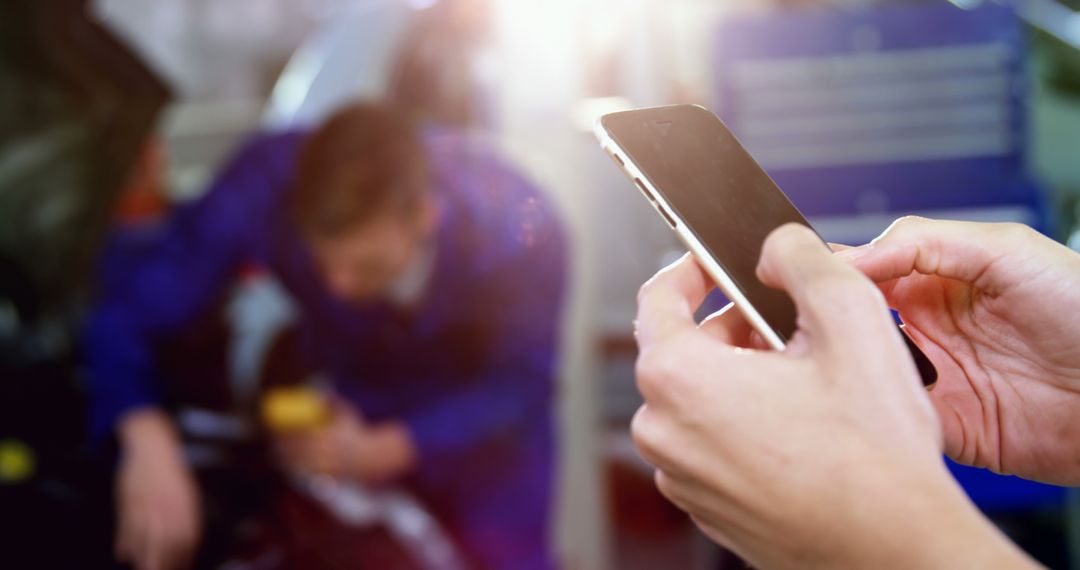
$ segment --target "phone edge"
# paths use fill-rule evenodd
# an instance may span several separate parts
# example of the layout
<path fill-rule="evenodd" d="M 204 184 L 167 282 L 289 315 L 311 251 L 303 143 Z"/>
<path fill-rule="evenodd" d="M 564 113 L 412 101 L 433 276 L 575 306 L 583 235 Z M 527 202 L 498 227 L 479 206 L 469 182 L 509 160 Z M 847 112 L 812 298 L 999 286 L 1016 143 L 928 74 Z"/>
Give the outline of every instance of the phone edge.
<path fill-rule="evenodd" d="M 652 194 L 656 201 L 653 207 L 663 209 L 659 214 L 677 222 L 673 230 L 683 243 L 691 252 L 720 289 L 743 315 L 757 332 L 762 335 L 769 346 L 776 350 L 783 350 L 786 345 L 784 341 L 776 331 L 772 329 L 730 276 L 710 254 L 682 218 L 678 216 L 666 201 L 662 193 L 657 190 L 628 155 L 609 134 L 603 124 L 603 115 L 595 121 L 593 131 L 604 152 L 611 153 L 613 149 L 618 149 L 623 163 L 622 171 L 633 183 L 635 178 L 641 181 Z"/>

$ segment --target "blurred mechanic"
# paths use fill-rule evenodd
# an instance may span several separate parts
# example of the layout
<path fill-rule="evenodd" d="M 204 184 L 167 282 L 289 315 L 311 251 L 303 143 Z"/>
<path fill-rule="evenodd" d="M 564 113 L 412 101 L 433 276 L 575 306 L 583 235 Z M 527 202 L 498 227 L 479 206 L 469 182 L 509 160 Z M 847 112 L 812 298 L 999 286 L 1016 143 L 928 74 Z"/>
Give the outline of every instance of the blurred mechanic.
<path fill-rule="evenodd" d="M 767 239 L 757 272 L 764 283 L 789 292 L 799 309 L 798 331 L 783 352 L 766 351 L 736 310 L 726 310 L 697 325 L 691 315 L 713 285 L 689 256 L 653 278 L 641 291 L 638 324 L 641 349 L 637 378 L 646 403 L 634 418 L 633 433 L 643 455 L 655 468 L 659 490 L 687 512 L 708 535 L 760 568 L 1027 568 L 1036 566 L 975 508 L 949 474 L 940 456 L 943 451 L 958 462 L 1064 486 L 1080 482 L 1080 255 L 1018 224 L 984 224 L 903 218 L 871 244 L 830 254 L 810 229 L 788 224 Z M 914 338 L 940 372 L 938 384 L 927 393 L 885 307 L 896 307 Z"/>
<path fill-rule="evenodd" d="M 282 447 L 288 467 L 376 484 L 407 479 L 450 528 L 478 568 L 551 568 L 548 539 L 552 476 L 552 399 L 557 329 L 565 276 L 563 239 L 558 222 L 542 196 L 488 148 L 452 132 L 422 131 L 396 109 L 361 103 L 339 111 L 314 132 L 287 132 L 254 137 L 235 157 L 205 196 L 176 212 L 150 248 L 105 272 L 99 304 L 89 326 L 87 346 L 91 374 L 94 430 L 99 437 L 115 433 L 119 441 L 117 554 L 142 569 L 179 567 L 188 562 L 201 533 L 198 493 L 165 405 L 157 352 L 227 294 L 239 273 L 253 264 L 275 275 L 299 306 L 303 359 L 330 376 L 336 396 L 346 403 L 328 428 Z"/>

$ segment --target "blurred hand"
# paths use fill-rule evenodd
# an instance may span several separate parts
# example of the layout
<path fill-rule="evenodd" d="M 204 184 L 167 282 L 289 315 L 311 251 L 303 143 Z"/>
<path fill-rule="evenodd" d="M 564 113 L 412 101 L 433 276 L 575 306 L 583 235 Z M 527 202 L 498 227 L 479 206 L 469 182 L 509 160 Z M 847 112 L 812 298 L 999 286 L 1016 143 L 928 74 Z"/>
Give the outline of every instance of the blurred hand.
<path fill-rule="evenodd" d="M 118 524 L 115 551 L 118 560 L 131 563 L 138 570 L 165 570 L 189 567 L 202 531 L 198 487 L 183 459 L 179 442 L 167 417 L 161 411 L 136 411 L 125 417 L 120 428 L 122 455 L 116 480 Z"/>
<path fill-rule="evenodd" d="M 397 424 L 370 425 L 366 423 L 350 404 L 336 402 L 330 423 L 318 429 L 284 433 L 276 436 L 276 446 L 282 462 L 288 467 L 302 472 L 327 475 L 338 478 L 349 478 L 372 484 L 385 483 L 404 474 L 411 468 L 415 460 L 415 453 L 409 434 L 404 426 Z"/>
<path fill-rule="evenodd" d="M 918 218 L 902 218 L 871 244 L 839 253 L 879 284 L 889 304 L 898 310 L 912 336 L 938 368 L 940 379 L 930 395 L 943 425 L 946 452 L 957 461 L 1038 480 L 1068 485 L 1080 484 L 1080 356 L 1080 255 L 1022 225 L 934 221 Z"/>
<path fill-rule="evenodd" d="M 659 491 L 692 516 L 705 533 L 760 568 L 967 567 L 1025 565 L 1026 561 L 972 506 L 942 465 L 940 426 L 912 361 L 887 310 L 882 294 L 851 266 L 834 257 L 806 227 L 786 225 L 766 240 L 758 274 L 766 284 L 788 291 L 799 310 L 798 330 L 783 353 L 752 350 L 750 329 L 743 318 L 730 308 L 696 326 L 692 315 L 713 285 L 689 255 L 651 279 L 640 291 L 637 329 L 640 350 L 636 379 L 645 402 L 634 418 L 631 432 L 642 455 L 655 469 Z"/>

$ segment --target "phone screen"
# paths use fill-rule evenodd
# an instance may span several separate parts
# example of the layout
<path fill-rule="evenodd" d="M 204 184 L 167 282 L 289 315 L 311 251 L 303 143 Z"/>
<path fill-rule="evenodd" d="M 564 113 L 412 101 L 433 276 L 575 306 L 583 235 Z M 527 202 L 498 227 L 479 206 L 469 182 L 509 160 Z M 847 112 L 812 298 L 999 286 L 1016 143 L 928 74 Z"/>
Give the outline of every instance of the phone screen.
<path fill-rule="evenodd" d="M 671 208 L 731 278 L 769 326 L 786 342 L 796 328 L 796 309 L 786 293 L 765 286 L 756 276 L 756 268 L 764 241 L 771 231 L 788 222 L 800 223 L 809 227 L 809 223 L 715 115 L 697 106 L 686 105 L 612 114 L 604 117 L 603 124 L 608 133 L 662 195 Z"/>

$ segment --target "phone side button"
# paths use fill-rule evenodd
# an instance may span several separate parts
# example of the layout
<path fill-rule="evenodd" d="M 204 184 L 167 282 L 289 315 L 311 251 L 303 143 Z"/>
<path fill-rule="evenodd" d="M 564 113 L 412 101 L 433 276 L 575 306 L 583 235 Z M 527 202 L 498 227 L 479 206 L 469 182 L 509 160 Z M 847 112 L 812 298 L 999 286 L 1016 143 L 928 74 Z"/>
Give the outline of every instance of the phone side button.
<path fill-rule="evenodd" d="M 658 203 L 654 202 L 654 206 L 667 223 L 672 229 L 676 229 L 677 225 L 672 216 L 667 212 L 665 208 Z"/>
<path fill-rule="evenodd" d="M 633 181 L 635 185 L 646 199 L 655 204 L 655 200 L 649 191 L 644 184 L 640 179 L 635 177 Z"/>
<path fill-rule="evenodd" d="M 623 160 L 610 148 L 604 145 L 604 150 L 620 168 L 624 168 L 625 164 Z"/>

